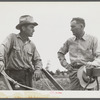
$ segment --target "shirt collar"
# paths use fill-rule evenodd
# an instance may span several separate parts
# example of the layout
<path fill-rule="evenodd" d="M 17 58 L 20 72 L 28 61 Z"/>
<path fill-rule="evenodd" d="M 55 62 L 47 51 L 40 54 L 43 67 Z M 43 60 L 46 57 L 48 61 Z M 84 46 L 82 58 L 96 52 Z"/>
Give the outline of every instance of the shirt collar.
<path fill-rule="evenodd" d="M 22 39 L 20 35 L 21 34 L 17 34 L 17 38 L 20 38 L 22 41 Z M 28 41 L 31 42 L 31 41 L 28 37 Z"/>
<path fill-rule="evenodd" d="M 84 34 L 82 38 L 82 39 L 86 40 L 87 38 L 87 34 Z"/>
<path fill-rule="evenodd" d="M 20 34 L 17 34 L 17 38 L 21 38 Z"/>
<path fill-rule="evenodd" d="M 87 34 L 84 34 L 82 38 L 80 39 L 82 40 L 86 40 L 87 38 Z M 72 38 L 74 39 L 74 41 L 78 39 L 76 37 Z"/>

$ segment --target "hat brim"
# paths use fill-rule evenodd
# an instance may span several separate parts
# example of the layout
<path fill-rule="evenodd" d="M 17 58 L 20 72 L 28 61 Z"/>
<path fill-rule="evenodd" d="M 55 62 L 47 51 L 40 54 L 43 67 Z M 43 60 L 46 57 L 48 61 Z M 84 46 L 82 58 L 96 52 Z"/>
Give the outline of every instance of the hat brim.
<path fill-rule="evenodd" d="M 77 76 L 79 80 L 82 87 L 85 88 L 87 84 L 83 79 L 82 74 L 84 70 L 85 66 L 83 66 L 78 69 Z M 94 82 L 89 84 L 87 87 L 87 89 L 89 89 L 93 88 L 97 86 L 97 84 L 96 79 Z"/>
<path fill-rule="evenodd" d="M 37 26 L 39 24 L 35 22 L 33 23 L 25 23 L 19 24 L 16 26 L 16 30 L 17 28 L 19 30 L 22 25 L 28 25 L 33 24 L 31 25 Z"/>

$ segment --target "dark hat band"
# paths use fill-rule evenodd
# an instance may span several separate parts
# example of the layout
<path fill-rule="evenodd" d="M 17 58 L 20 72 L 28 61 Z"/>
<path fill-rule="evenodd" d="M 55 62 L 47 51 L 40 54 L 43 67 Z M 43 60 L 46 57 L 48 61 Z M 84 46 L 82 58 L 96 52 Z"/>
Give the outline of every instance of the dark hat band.
<path fill-rule="evenodd" d="M 22 25 L 27 25 L 28 24 L 29 25 L 31 24 L 35 26 L 39 25 L 35 22 L 33 23 L 22 21 L 24 22 L 19 22 L 21 23 L 17 25 L 16 28 L 17 29 L 19 30 Z"/>

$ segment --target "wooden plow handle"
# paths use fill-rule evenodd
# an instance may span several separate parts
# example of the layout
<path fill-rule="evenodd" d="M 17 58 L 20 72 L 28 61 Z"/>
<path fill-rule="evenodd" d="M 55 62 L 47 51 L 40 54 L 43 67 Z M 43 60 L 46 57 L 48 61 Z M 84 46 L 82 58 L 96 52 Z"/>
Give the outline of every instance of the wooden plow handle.
<path fill-rule="evenodd" d="M 42 69 L 42 70 L 46 76 L 55 87 L 59 90 L 64 90 L 62 86 L 53 78 L 51 74 L 44 69 Z"/>

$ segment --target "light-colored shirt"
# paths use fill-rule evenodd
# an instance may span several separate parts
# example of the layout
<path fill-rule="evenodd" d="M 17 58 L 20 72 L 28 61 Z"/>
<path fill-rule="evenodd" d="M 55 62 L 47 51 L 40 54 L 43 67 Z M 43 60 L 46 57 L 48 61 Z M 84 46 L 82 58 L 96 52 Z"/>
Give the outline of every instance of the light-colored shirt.
<path fill-rule="evenodd" d="M 93 63 L 99 66 L 100 66 L 100 47 L 98 47 L 98 42 L 97 38 L 94 38 L 96 37 L 90 35 L 84 34 L 82 38 L 80 39 L 78 39 L 75 37 L 70 38 L 64 43 L 63 48 L 62 46 L 58 52 L 58 57 L 61 62 L 66 65 L 66 61 L 65 54 L 69 52 L 69 55 L 71 64 L 76 64 L 80 65 L 85 64 L 89 62 L 95 62 Z"/>
<path fill-rule="evenodd" d="M 6 69 L 14 69 L 18 70 L 31 68 L 33 70 L 37 69 L 41 69 L 42 67 L 42 62 L 39 54 L 37 50 L 35 45 L 34 44 L 31 40 L 28 40 L 25 44 L 22 40 L 20 34 L 12 34 L 14 33 L 10 34 L 0 46 L 0 61 L 3 61 L 6 67 Z"/>

